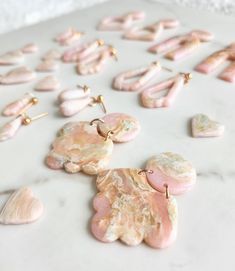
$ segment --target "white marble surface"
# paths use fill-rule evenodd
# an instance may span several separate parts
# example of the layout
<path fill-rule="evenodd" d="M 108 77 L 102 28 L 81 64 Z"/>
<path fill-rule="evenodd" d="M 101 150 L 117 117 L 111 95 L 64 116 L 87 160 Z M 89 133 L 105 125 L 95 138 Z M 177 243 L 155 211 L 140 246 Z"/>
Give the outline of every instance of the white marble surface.
<path fill-rule="evenodd" d="M 34 224 L 19 226 L 0 226 L 0 271 L 50 271 L 54 270 L 61 271 L 127 270 L 132 271 L 156 270 L 173 271 L 181 270 L 190 271 L 207 270 L 205 271 L 234 270 L 235 266 L 234 254 L 235 244 L 235 203 L 234 190 L 235 168 L 235 86 L 216 79 L 215 74 L 207 76 L 194 72 L 192 82 L 182 91 L 173 107 L 168 109 L 147 110 L 138 104 L 138 95 L 134 93 L 123 93 L 112 90 L 110 86 L 112 77 L 121 71 L 160 59 L 161 63 L 178 71 L 190 71 L 201 60 L 210 53 L 233 41 L 235 19 L 185 8 L 165 5 L 138 0 L 127 0 L 123 6 L 116 0 L 80 12 L 76 12 L 57 19 L 1 36 L 1 52 L 17 48 L 30 41 L 36 41 L 41 49 L 39 55 L 27 57 L 27 66 L 34 68 L 38 62 L 40 55 L 48 49 L 57 46 L 51 39 L 66 26 L 77 26 L 88 33 L 83 40 L 100 37 L 117 46 L 119 53 L 119 63 L 110 62 L 103 74 L 86 77 L 77 76 L 72 65 L 62 65 L 60 70 L 56 72 L 62 83 L 63 88 L 85 83 L 91 86 L 95 94 L 102 93 L 106 98 L 109 111 L 128 113 L 137 117 L 142 125 L 141 134 L 132 143 L 116 145 L 110 167 L 144 167 L 146 161 L 150 156 L 163 151 L 173 151 L 181 154 L 194 163 L 198 173 L 198 180 L 194 190 L 185 195 L 177 197 L 179 210 L 179 225 L 177 241 L 170 248 L 163 250 L 154 250 L 143 244 L 137 247 L 131 248 L 120 243 L 104 244 L 95 240 L 89 230 L 89 223 L 93 212 L 91 203 L 96 191 L 93 178 L 82 174 L 70 175 L 60 171 L 49 170 L 44 164 L 44 158 L 57 131 L 67 120 L 59 117 L 55 103 L 57 93 L 38 93 L 41 103 L 31 110 L 31 115 L 47 110 L 50 115 L 45 119 L 36 122 L 20 131 L 15 139 L 0 144 L 0 190 L 15 188 L 28 184 L 45 205 L 45 212 L 41 220 Z M 213 32 L 216 37 L 212 44 L 204 44 L 199 50 L 186 60 L 174 63 L 146 52 L 149 43 L 120 40 L 120 33 L 99 33 L 95 31 L 96 24 L 103 16 L 125 12 L 134 9 L 144 9 L 148 14 L 147 21 L 152 22 L 163 17 L 174 17 L 181 20 L 183 26 L 176 30 L 171 30 L 161 36 L 160 40 L 175 34 L 186 32 L 194 28 L 202 28 Z M 190 136 L 188 124 L 190 118 L 197 113 L 204 113 L 226 125 L 225 137 L 210 139 L 195 139 Z M 27 91 L 31 91 L 36 82 L 16 86 L 0 86 L 0 108 L 20 96 Z M 72 120 L 89 120 L 102 116 L 100 107 L 86 109 Z M 7 71 L 9 67 L 0 67 L 0 73 Z M 0 124 L 7 120 L 0 116 Z M 5 197 L 1 196 L 1 204 Z M 40 74 L 38 79 L 44 75 Z"/>

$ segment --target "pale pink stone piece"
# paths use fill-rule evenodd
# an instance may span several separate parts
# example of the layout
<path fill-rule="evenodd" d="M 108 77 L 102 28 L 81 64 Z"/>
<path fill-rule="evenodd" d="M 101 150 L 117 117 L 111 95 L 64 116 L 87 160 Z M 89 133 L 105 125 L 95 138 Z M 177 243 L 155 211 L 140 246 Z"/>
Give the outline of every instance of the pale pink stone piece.
<path fill-rule="evenodd" d="M 168 107 L 172 105 L 176 97 L 182 88 L 184 84 L 185 80 L 183 75 L 178 75 L 174 77 L 156 84 L 145 89 L 143 91 L 141 94 L 141 99 L 143 106 L 149 108 L 153 108 Z M 157 98 L 156 93 L 163 91 L 164 91 L 168 88 L 168 92 L 164 96 L 158 97 Z"/>
<path fill-rule="evenodd" d="M 2 114 L 2 115 L 7 116 L 15 116 L 19 114 L 23 108 L 24 108 L 29 104 L 33 97 L 34 98 L 35 98 L 33 94 L 29 93 L 26 93 L 22 98 L 15 101 L 9 104 L 3 109 Z"/>
<path fill-rule="evenodd" d="M 77 67 L 77 73 L 81 75 L 85 75 L 99 73 L 102 69 L 108 60 L 109 58 L 113 57 L 113 48 L 111 47 L 107 47 L 91 54 L 89 56 L 82 60 L 78 62 Z"/>
<path fill-rule="evenodd" d="M 89 97 L 91 92 L 89 87 L 85 91 L 84 88 L 81 86 L 77 86 L 77 88 L 73 89 L 68 89 L 63 91 L 59 94 L 58 99 L 60 102 L 72 100 L 77 99 L 85 98 Z"/>
<path fill-rule="evenodd" d="M 109 139 L 105 140 L 105 138 L 101 136 L 97 133 L 97 127 L 92 125 L 88 122 L 73 122 L 65 125 L 60 131 L 57 137 L 53 143 L 51 152 L 48 155 L 46 159 L 46 163 L 50 168 L 55 169 L 60 169 L 64 168 L 67 172 L 71 173 L 75 173 L 81 171 L 87 174 L 96 174 L 106 168 L 111 157 L 112 152 L 113 148 L 113 142 Z"/>
<path fill-rule="evenodd" d="M 36 71 L 41 72 L 50 72 L 58 70 L 59 66 L 59 64 L 53 60 L 51 59 L 47 60 L 45 60 L 39 64 L 36 68 Z"/>
<path fill-rule="evenodd" d="M 43 205 L 41 201 L 34 196 L 32 190 L 26 186 L 15 191 L 8 199 L 0 213 L 0 222 L 1 224 L 10 225 L 8 224 L 17 225 L 29 223 L 30 223 L 34 222 L 40 218 L 43 212 Z"/>
<path fill-rule="evenodd" d="M 148 66 L 135 69 L 130 71 L 124 72 L 116 76 L 113 81 L 113 88 L 117 90 L 128 91 L 135 91 L 139 90 L 143 87 L 160 72 L 162 68 L 160 64 L 156 62 L 153 62 Z M 137 78 L 137 79 L 133 81 L 130 80 L 135 78 Z"/>
<path fill-rule="evenodd" d="M 59 44 L 64 46 L 66 45 L 70 45 L 76 41 L 79 40 L 82 34 L 82 33 L 71 27 L 70 27 L 62 33 L 58 35 L 55 39 Z"/>
<path fill-rule="evenodd" d="M 56 77 L 52 75 L 45 77 L 39 81 L 35 87 L 35 90 L 38 91 L 44 92 L 57 90 L 58 89 L 60 88 L 60 83 Z"/>
<path fill-rule="evenodd" d="M 9 139 L 13 138 L 18 131 L 22 125 L 23 116 L 19 116 L 18 117 L 13 120 L 12 120 L 1 127 L 0 128 L 0 141 L 5 141 Z"/>
<path fill-rule="evenodd" d="M 32 53 L 36 53 L 39 49 L 37 45 L 34 43 L 28 43 L 30 44 L 26 44 L 21 50 L 24 54 Z"/>
<path fill-rule="evenodd" d="M 228 60 L 235 61 L 235 48 L 234 44 L 232 44 L 226 48 L 222 50 L 220 50 L 214 53 L 204 60 L 199 64 L 195 67 L 195 70 L 202 73 L 208 74 L 212 72 L 223 63 Z M 235 80 L 234 62 L 232 62 L 232 64 L 226 68 L 225 69 L 218 77 L 222 79 L 229 82 L 234 82 Z"/>
<path fill-rule="evenodd" d="M 58 49 L 52 49 L 48 51 L 42 56 L 42 60 L 58 60 L 60 59 L 62 54 L 61 53 Z"/>
<path fill-rule="evenodd" d="M 235 61 L 233 62 L 226 68 L 222 72 L 219 76 L 220 79 L 233 83 L 235 83 Z"/>
<path fill-rule="evenodd" d="M 104 45 L 104 41 L 99 39 L 94 41 L 80 44 L 77 45 L 70 49 L 66 50 L 62 56 L 62 60 L 65 62 L 75 62 L 80 61 L 86 58 L 87 57 L 92 53 L 96 51 L 99 47 Z"/>
<path fill-rule="evenodd" d="M 179 26 L 179 21 L 174 19 L 164 19 L 166 20 L 161 20 L 151 25 L 146 26 L 142 28 L 138 27 L 134 27 L 126 31 L 126 33 L 124 33 L 123 38 L 132 40 L 149 41 L 153 41 L 157 39 L 160 36 L 164 29 L 174 28 L 178 26 Z"/>
<path fill-rule="evenodd" d="M 115 142 L 127 142 L 132 140 L 139 134 L 140 130 L 140 124 L 138 120 L 132 116 L 121 113 L 112 113 L 104 116 L 102 119 L 105 122 L 98 122 L 97 125 L 99 131 L 103 136 L 107 135 L 108 132 L 111 131 L 114 133 L 110 135 L 110 139 Z"/>
<path fill-rule="evenodd" d="M 132 11 L 134 12 L 130 12 L 121 16 L 112 16 L 104 18 L 99 24 L 97 28 L 101 31 L 119 31 L 124 30 L 129 28 L 134 24 L 141 21 L 145 18 L 145 12 L 141 11 Z"/>
<path fill-rule="evenodd" d="M 170 194 L 175 195 L 182 194 L 186 192 L 192 188 L 196 181 L 196 171 L 192 164 L 181 156 L 177 154 L 169 152 L 165 152 L 167 153 L 162 153 L 153 157 L 148 161 L 146 166 L 147 172 L 146 171 L 147 178 L 149 182 L 152 187 L 160 192 L 166 192 L 166 186 L 168 186 L 168 190 Z"/>
<path fill-rule="evenodd" d="M 164 56 L 167 58 L 173 60 L 177 60 L 182 58 L 185 57 L 193 52 L 196 48 L 200 46 L 201 42 L 208 42 L 212 40 L 214 36 L 210 33 L 205 31 L 199 30 L 194 30 L 189 33 L 184 35 L 182 35 L 173 37 L 166 40 L 150 47 L 148 51 L 152 53 L 163 53 L 167 52 L 168 53 Z"/>
<path fill-rule="evenodd" d="M 222 124 L 216 121 L 209 119 L 209 117 L 203 114 L 198 114 L 192 118 L 192 136 L 195 137 L 218 137 L 223 135 L 225 128 Z"/>
<path fill-rule="evenodd" d="M 19 50 L 15 50 L 15 51 L 8 52 L 0 56 L 0 65 L 12 65 L 22 63 L 24 61 L 24 57 L 23 53 Z"/>
<path fill-rule="evenodd" d="M 78 113 L 86 107 L 87 107 L 90 102 L 91 102 L 91 98 L 89 96 L 84 98 L 79 99 L 67 100 L 62 102 L 59 107 L 60 111 L 63 116 L 69 117 L 74 115 Z"/>
<path fill-rule="evenodd" d="M 35 79 L 36 78 L 36 74 L 33 71 L 26 67 L 19 67 L 12 70 L 11 70 L 4 75 L 3 74 L 0 78 L 0 84 L 7 84 L 5 85 L 12 84 L 17 84 L 29 82 Z"/>
<path fill-rule="evenodd" d="M 155 190 L 149 185 L 145 174 L 140 174 L 141 169 L 120 169 L 107 170 L 99 173 L 96 182 L 97 188 L 99 192 L 93 200 L 93 205 L 96 212 L 91 221 L 91 230 L 94 236 L 99 240 L 103 242 L 112 242 L 119 239 L 124 243 L 130 246 L 135 246 L 139 244 L 143 241 L 153 248 L 165 248 L 172 244 L 176 237 L 177 233 L 177 224 L 178 214 L 176 200 L 172 197 L 166 198 L 165 194 Z"/>

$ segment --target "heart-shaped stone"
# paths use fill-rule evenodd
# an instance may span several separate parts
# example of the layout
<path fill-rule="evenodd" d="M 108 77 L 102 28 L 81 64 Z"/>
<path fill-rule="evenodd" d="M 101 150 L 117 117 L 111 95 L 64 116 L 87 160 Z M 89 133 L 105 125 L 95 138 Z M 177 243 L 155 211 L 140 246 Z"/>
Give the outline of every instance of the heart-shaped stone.
<path fill-rule="evenodd" d="M 11 224 L 16 225 L 28 223 L 31 223 L 35 221 L 40 218 L 43 212 L 43 205 L 41 201 L 39 199 L 35 198 L 33 194 L 31 189 L 27 187 L 23 187 L 14 192 L 7 201 L 0 213 L 0 223 L 3 224 Z"/>
<path fill-rule="evenodd" d="M 7 84 L 5 85 L 12 84 L 16 84 L 25 83 L 31 81 L 36 77 L 35 73 L 26 67 L 22 66 L 24 67 L 19 67 L 12 70 L 5 74 L 0 77 L 0 84 Z"/>
<path fill-rule="evenodd" d="M 56 77 L 51 75 L 52 76 L 48 76 L 39 81 L 37 85 L 35 86 L 35 90 L 38 91 L 46 92 L 47 91 L 53 91 L 59 88 L 60 87 L 60 83 Z"/>
<path fill-rule="evenodd" d="M 195 137 L 217 137 L 223 135 L 224 131 L 224 125 L 223 125 L 216 121 L 212 120 L 207 116 L 203 114 L 198 114 L 192 118 L 192 136 Z"/>

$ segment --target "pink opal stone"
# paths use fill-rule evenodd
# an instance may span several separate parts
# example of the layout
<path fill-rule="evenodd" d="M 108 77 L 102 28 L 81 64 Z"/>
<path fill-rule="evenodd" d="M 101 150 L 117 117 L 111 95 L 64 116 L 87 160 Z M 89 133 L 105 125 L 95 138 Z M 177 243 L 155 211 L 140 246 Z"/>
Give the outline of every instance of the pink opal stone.
<path fill-rule="evenodd" d="M 84 88 L 80 86 L 76 86 L 78 87 L 74 89 L 67 89 L 61 92 L 58 97 L 59 102 L 67 101 L 77 99 L 86 98 L 90 96 L 90 88 L 87 87 L 84 91 Z"/>
<path fill-rule="evenodd" d="M 61 114 L 64 116 L 68 117 L 72 116 L 76 114 L 82 110 L 86 107 L 87 107 L 90 102 L 91 102 L 91 98 L 89 97 L 85 97 L 87 98 L 76 99 L 63 101 L 59 106 Z"/>
<path fill-rule="evenodd" d="M 0 84 L 6 84 L 4 85 L 13 84 L 17 84 L 29 82 L 35 79 L 36 78 L 36 74 L 32 71 L 26 67 L 19 67 L 9 71 L 9 72 L 4 75 L 0 77 Z"/>
<path fill-rule="evenodd" d="M 38 46 L 34 43 L 28 43 L 30 44 L 26 44 L 21 50 L 24 54 L 34 53 L 38 51 L 39 50 Z"/>
<path fill-rule="evenodd" d="M 9 198 L 2 209 L 0 213 L 0 224 L 11 225 L 17 225 L 35 222 L 37 220 L 40 218 L 43 212 L 43 205 L 41 201 L 34 196 L 32 190 L 26 186 L 15 191 Z"/>
<path fill-rule="evenodd" d="M 59 89 L 60 85 L 60 83 L 56 77 L 52 75 L 48 76 L 40 80 L 35 87 L 35 90 L 38 91 L 45 92 L 49 91 L 53 91 Z"/>
<path fill-rule="evenodd" d="M 105 140 L 105 138 L 101 136 L 97 133 L 97 128 L 88 122 L 72 122 L 65 125 L 60 131 L 57 137 L 53 143 L 52 148 L 46 159 L 46 163 L 50 168 L 55 169 L 60 169 L 64 168 L 67 172 L 71 173 L 75 173 L 81 171 L 87 174 L 96 174 L 106 168 L 111 156 L 113 148 L 113 142 L 109 139 Z"/>
<path fill-rule="evenodd" d="M 58 35 L 55 39 L 56 41 L 60 43 L 60 45 L 70 45 L 80 39 L 81 35 L 82 35 L 82 33 L 78 31 L 73 28 L 69 27 L 71 28 L 69 28 L 62 33 Z"/>
<path fill-rule="evenodd" d="M 15 50 L 15 51 L 8 52 L 0 56 L 0 65 L 12 65 L 22 63 L 24 61 L 24 57 L 23 53 L 19 50 Z"/>
<path fill-rule="evenodd" d="M 233 62 L 226 68 L 224 70 L 219 76 L 220 79 L 233 83 L 235 83 L 235 61 Z"/>
<path fill-rule="evenodd" d="M 0 141 L 5 141 L 10 139 L 14 137 L 22 125 L 23 116 L 18 116 L 18 117 L 13 120 L 12 120 L 1 127 L 0 128 Z"/>
<path fill-rule="evenodd" d="M 44 62 L 38 63 L 40 64 L 36 67 L 36 71 L 41 72 L 50 72 L 58 70 L 59 66 L 59 64 L 53 60 L 49 60 L 51 59 L 47 60 L 42 61 Z"/>
<path fill-rule="evenodd" d="M 146 168 L 149 172 L 146 173 L 148 181 L 153 188 L 161 192 L 166 192 L 166 184 L 168 187 L 169 193 L 175 195 L 182 194 L 188 191 L 195 184 L 196 180 L 196 173 L 195 169 L 190 162 L 186 160 L 181 156 L 177 154 L 169 152 L 165 152 L 167 153 L 162 153 L 151 158 L 146 164 Z"/>
<path fill-rule="evenodd" d="M 148 245 L 154 248 L 163 248 L 167 247 L 175 240 L 177 231 L 177 219 L 178 215 L 176 202 L 173 197 L 166 198 L 165 194 L 155 190 L 149 185 L 145 174 L 140 174 L 140 169 L 130 169 L 120 169 L 106 170 L 99 173 L 96 182 L 97 188 L 99 192 L 94 199 L 93 204 L 96 213 L 93 217 L 91 223 L 91 230 L 94 236 L 99 240 L 103 242 L 112 242 L 119 239 L 124 243 L 130 246 L 135 246 L 139 244 L 143 241 Z"/>
<path fill-rule="evenodd" d="M 97 124 L 100 132 L 104 137 L 110 131 L 114 132 L 112 133 L 114 134 L 110 135 L 110 139 L 115 142 L 127 142 L 134 139 L 138 134 L 140 131 L 140 125 L 138 121 L 138 120 L 131 116 L 121 113 L 112 113 L 104 116 L 102 119 L 104 122 L 100 122 Z"/>
<path fill-rule="evenodd" d="M 61 53 L 58 49 L 52 49 L 48 51 L 42 56 L 42 60 L 58 60 L 60 59 L 62 54 Z"/>

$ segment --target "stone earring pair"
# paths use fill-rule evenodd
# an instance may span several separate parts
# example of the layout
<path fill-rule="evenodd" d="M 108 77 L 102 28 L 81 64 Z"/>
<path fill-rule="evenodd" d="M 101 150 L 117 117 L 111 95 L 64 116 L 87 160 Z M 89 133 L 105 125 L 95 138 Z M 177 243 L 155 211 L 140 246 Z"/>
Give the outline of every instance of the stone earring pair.
<path fill-rule="evenodd" d="M 29 108 L 38 103 L 38 99 L 33 95 L 30 93 L 26 93 L 22 98 L 11 103 L 7 105 L 4 109 L 2 113 L 3 117 L 4 116 L 10 117 L 8 116 L 15 117 L 10 121 L 3 125 L 0 129 L 0 141 L 5 141 L 14 137 L 20 128 L 25 125 L 29 125 L 32 121 L 39 119 L 49 114 L 47 113 L 43 113 L 38 115 L 34 117 L 29 117 L 26 113 Z"/>

